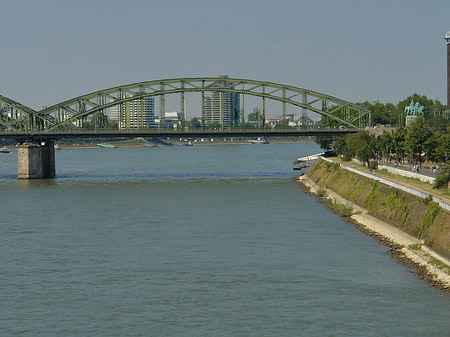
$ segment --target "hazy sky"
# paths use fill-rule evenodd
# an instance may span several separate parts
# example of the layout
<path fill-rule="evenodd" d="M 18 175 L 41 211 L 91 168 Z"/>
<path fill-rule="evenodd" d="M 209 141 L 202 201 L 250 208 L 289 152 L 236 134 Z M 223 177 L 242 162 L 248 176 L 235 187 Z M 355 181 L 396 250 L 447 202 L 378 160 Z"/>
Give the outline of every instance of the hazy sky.
<path fill-rule="evenodd" d="M 355 102 L 377 100 L 396 103 L 416 92 L 446 103 L 446 48 L 444 37 L 450 30 L 450 0 L 444 0 L 238 0 L 126 0 L 0 0 L 0 94 L 36 109 L 94 91 L 119 85 L 165 78 L 228 75 L 232 77 L 253 79 L 288 84 L 317 91 Z"/>

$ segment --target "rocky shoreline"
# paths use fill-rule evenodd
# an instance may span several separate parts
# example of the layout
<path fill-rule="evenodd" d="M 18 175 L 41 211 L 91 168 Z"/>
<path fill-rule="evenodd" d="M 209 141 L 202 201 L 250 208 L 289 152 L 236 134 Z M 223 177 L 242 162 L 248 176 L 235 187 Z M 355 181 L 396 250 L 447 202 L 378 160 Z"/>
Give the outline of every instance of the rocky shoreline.
<path fill-rule="evenodd" d="M 362 232 L 372 237 L 390 249 L 385 253 L 388 254 L 398 262 L 408 267 L 418 278 L 427 282 L 430 286 L 438 289 L 443 292 L 450 292 L 450 275 L 435 266 L 432 262 L 430 255 L 421 248 L 423 244 L 421 241 L 404 233 L 401 238 L 394 234 L 385 235 L 391 231 L 400 231 L 389 224 L 377 219 L 369 219 L 370 215 L 367 215 L 367 211 L 348 201 L 342 198 L 330 190 L 326 189 L 327 196 L 321 196 L 316 192 L 320 189 L 315 183 L 305 176 L 301 176 L 296 179 L 299 185 L 305 193 L 316 197 L 318 201 L 328 206 L 331 211 L 338 213 L 329 206 L 329 200 L 331 199 L 353 208 L 353 215 L 349 216 L 341 216 L 342 219 Z M 445 258 L 438 256 L 440 261 L 448 262 Z M 381 229 L 385 226 L 385 232 Z M 421 247 L 414 249 L 411 247 Z M 373 225 L 376 221 L 376 226 Z"/>

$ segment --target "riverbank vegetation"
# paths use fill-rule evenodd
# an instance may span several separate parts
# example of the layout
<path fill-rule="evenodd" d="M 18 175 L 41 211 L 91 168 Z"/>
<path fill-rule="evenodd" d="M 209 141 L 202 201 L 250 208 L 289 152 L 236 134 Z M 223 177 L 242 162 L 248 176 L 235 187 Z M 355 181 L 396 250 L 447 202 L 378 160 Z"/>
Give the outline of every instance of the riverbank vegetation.
<path fill-rule="evenodd" d="M 446 112 L 449 109 L 438 100 L 429 99 L 427 96 L 416 93 L 395 104 L 391 103 L 383 103 L 378 101 L 370 102 L 366 101 L 362 104 L 372 112 L 372 123 L 375 125 L 379 124 L 382 125 L 389 125 L 395 127 L 405 124 L 405 107 L 409 106 L 412 100 L 424 107 L 423 111 L 423 115 L 426 121 L 427 127 L 437 131 L 446 131 L 450 125 L 450 121 Z"/>
<path fill-rule="evenodd" d="M 450 214 L 441 209 L 437 203 L 427 199 L 422 199 L 396 189 L 371 179 L 366 178 L 346 170 L 341 169 L 338 164 L 331 163 L 318 159 L 305 174 L 324 192 L 328 189 L 357 205 L 365 209 L 373 216 L 400 229 L 413 236 L 424 241 L 425 245 L 446 257 L 450 257 Z"/>
<path fill-rule="evenodd" d="M 436 115 L 425 114 L 424 116 L 418 116 L 406 128 L 401 125 L 395 128 L 390 128 L 389 132 L 385 130 L 376 136 L 372 129 L 342 136 L 328 137 L 317 137 L 316 142 L 325 150 L 331 149 L 345 161 L 350 161 L 353 157 L 358 159 L 372 169 L 376 169 L 377 161 L 386 160 L 396 165 L 408 164 L 416 170 L 420 170 L 425 161 L 433 171 L 438 173 L 436 179 L 435 188 L 447 188 L 450 180 L 450 168 L 448 164 L 450 157 L 450 120 Z M 398 110 L 405 103 L 399 104 Z"/>

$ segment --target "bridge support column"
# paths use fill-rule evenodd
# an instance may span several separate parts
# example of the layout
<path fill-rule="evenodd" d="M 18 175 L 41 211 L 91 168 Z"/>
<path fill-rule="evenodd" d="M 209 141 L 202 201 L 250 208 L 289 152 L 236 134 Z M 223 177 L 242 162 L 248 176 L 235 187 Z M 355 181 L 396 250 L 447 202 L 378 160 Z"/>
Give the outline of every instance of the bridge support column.
<path fill-rule="evenodd" d="M 55 162 L 54 141 L 47 140 L 36 144 L 24 144 L 19 146 L 18 151 L 18 179 L 36 179 L 53 178 L 55 175 Z"/>

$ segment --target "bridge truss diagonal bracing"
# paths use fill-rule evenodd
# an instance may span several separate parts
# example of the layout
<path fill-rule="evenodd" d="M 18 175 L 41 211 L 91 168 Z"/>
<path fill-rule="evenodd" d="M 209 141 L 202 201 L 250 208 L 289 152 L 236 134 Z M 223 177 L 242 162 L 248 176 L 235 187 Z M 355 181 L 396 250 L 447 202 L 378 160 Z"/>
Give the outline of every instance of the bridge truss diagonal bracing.
<path fill-rule="evenodd" d="M 301 108 L 303 112 L 310 111 L 329 118 L 344 126 L 351 128 L 358 128 L 369 126 L 371 122 L 369 111 L 361 106 L 332 96 L 293 86 L 255 80 L 231 78 L 209 77 L 200 77 L 196 78 L 181 78 L 157 80 L 124 85 L 98 91 L 68 100 L 43 109 L 37 112 L 5 98 L 0 99 L 1 117 L 0 123 L 12 129 L 24 129 L 24 124 L 35 129 L 44 130 L 50 130 L 62 128 L 74 124 L 97 112 L 104 112 L 109 108 L 131 101 L 148 97 L 161 96 L 161 106 L 164 106 L 164 95 L 181 93 L 183 100 L 186 93 L 202 93 L 202 97 L 208 92 L 228 92 L 259 97 L 263 98 L 263 116 L 266 116 L 266 99 L 282 102 L 283 106 L 283 117 L 286 117 L 286 105 L 289 104 Z M 19 111 L 18 116 L 10 112 L 14 110 Z M 180 108 L 184 112 L 184 105 Z"/>
<path fill-rule="evenodd" d="M 38 112 L 11 99 L 0 95 L 0 124 L 4 127 L 9 130 L 23 130 L 34 129 L 34 126 L 39 125 L 45 125 L 45 120 L 43 119 L 49 118 L 51 121 L 51 116 L 40 115 Z"/>

